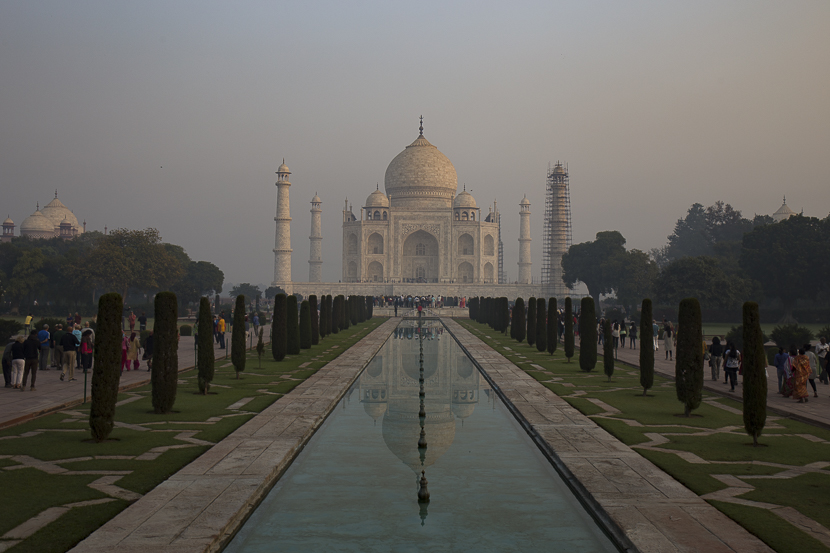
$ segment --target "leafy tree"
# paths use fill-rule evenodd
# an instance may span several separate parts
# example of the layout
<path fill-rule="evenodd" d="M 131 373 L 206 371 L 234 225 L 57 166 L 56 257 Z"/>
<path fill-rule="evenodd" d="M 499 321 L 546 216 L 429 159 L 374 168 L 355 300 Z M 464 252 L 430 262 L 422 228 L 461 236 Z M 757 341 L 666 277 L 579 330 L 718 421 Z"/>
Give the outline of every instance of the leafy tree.
<path fill-rule="evenodd" d="M 197 379 L 200 392 L 204 395 L 207 395 L 214 376 L 214 372 L 215 356 L 213 346 L 213 324 L 211 312 L 210 300 L 206 297 L 200 298 L 200 304 L 198 316 L 198 350 L 197 363 L 198 377 Z"/>
<path fill-rule="evenodd" d="M 172 292 L 161 292 L 155 295 L 154 304 L 153 353 L 151 379 L 152 389 L 152 403 L 155 414 L 166 414 L 172 411 L 177 396 L 178 370 L 178 303 L 177 296 Z"/>
<path fill-rule="evenodd" d="M 262 294 L 258 286 L 255 286 L 249 283 L 242 283 L 233 287 L 229 294 L 230 297 L 235 297 L 243 295 L 249 298 L 260 298 Z M 244 312 L 244 305 L 243 310 Z"/>
<path fill-rule="evenodd" d="M 653 386 L 654 378 L 654 364 L 653 321 L 653 308 L 651 299 L 647 298 L 642 300 L 640 327 L 639 337 L 640 337 L 639 361 L 640 371 L 640 384 L 643 389 L 643 396 L 647 396 L 647 390 Z"/>
<path fill-rule="evenodd" d="M 597 330 L 597 321 L 593 298 L 591 296 L 582 298 L 581 303 L 579 320 L 580 350 L 579 360 L 581 371 L 589 372 L 595 368 L 597 361 L 597 345 L 598 341 Z"/>
<path fill-rule="evenodd" d="M 797 215 L 775 224 L 758 226 L 744 236 L 740 262 L 741 267 L 749 277 L 759 282 L 766 296 L 780 298 L 785 311 L 782 323 L 796 323 L 792 313 L 797 299 L 813 299 L 826 284 L 829 264 L 827 255 L 821 256 L 816 253 L 825 251 L 830 237 L 830 225 L 824 223 L 818 219 Z"/>
<path fill-rule="evenodd" d="M 320 337 L 320 325 L 318 311 L 318 305 L 317 296 L 313 294 L 309 296 L 309 306 L 311 321 L 311 345 L 318 345 Z"/>
<path fill-rule="evenodd" d="M 809 328 L 793 324 L 779 325 L 774 328 L 770 336 L 775 343 L 780 347 L 789 348 L 789 346 L 795 344 L 798 348 L 802 345 L 813 341 L 815 337 Z M 736 347 L 743 351 L 740 346 L 736 343 Z M 762 339 L 767 338 L 762 334 Z M 743 333 L 745 336 L 746 332 L 744 329 Z"/>
<path fill-rule="evenodd" d="M 686 417 L 690 416 L 692 410 L 698 408 L 702 400 L 703 378 L 703 356 L 702 323 L 700 304 L 696 298 L 686 298 L 680 302 L 678 314 L 678 327 L 676 361 L 676 390 L 678 400 L 684 404 L 684 413 Z"/>
<path fill-rule="evenodd" d="M 270 299 L 275 298 L 279 294 L 284 294 L 285 292 L 281 287 L 277 286 L 271 286 L 265 289 L 265 298 Z"/>
<path fill-rule="evenodd" d="M 643 297 L 649 296 L 652 292 L 659 273 L 658 264 L 647 254 L 639 250 L 633 249 L 618 258 L 617 265 L 618 282 L 616 289 L 616 295 L 619 302 L 627 309 L 628 313 L 635 313 L 637 305 Z"/>
<path fill-rule="evenodd" d="M 537 312 L 538 305 L 535 297 L 531 297 L 528 301 L 527 308 L 527 341 L 529 346 L 535 345 L 536 336 Z"/>
<path fill-rule="evenodd" d="M 286 295 L 281 293 L 276 295 L 274 299 L 274 309 L 272 323 L 272 334 L 271 338 L 272 346 L 272 354 L 276 362 L 280 362 L 285 358 L 287 351 L 287 339 L 286 322 L 287 302 Z"/>
<path fill-rule="evenodd" d="M 215 264 L 205 261 L 187 261 L 184 277 L 171 288 L 175 291 L 179 300 L 185 303 L 196 302 L 203 296 L 210 296 L 216 293 L 221 293 L 224 280 L 224 274 Z"/>
<path fill-rule="evenodd" d="M 558 342 L 558 328 L 559 318 L 557 300 L 555 297 L 550 297 L 548 304 L 549 309 L 548 312 L 547 339 L 547 351 L 552 355 L 557 350 Z"/>
<path fill-rule="evenodd" d="M 536 343 L 537 351 L 541 352 L 545 352 L 547 348 L 547 319 L 546 302 L 544 298 L 537 298 L 537 306 L 536 313 L 537 317 L 536 326 Z"/>
<path fill-rule="evenodd" d="M 294 294 L 286 297 L 286 328 L 287 354 L 292 355 L 296 355 L 300 353 L 300 342 L 298 318 L 298 311 L 297 298 Z"/>
<path fill-rule="evenodd" d="M 752 231 L 753 223 L 743 218 L 740 211 L 735 209 L 729 204 L 719 201 L 705 209 L 698 202 L 692 205 L 684 219 L 678 220 L 673 234 L 668 237 L 668 244 L 666 255 L 669 260 L 675 260 L 685 257 L 712 256 L 716 254 L 715 246 L 719 244 L 738 243 L 742 240 L 744 233 Z"/>
<path fill-rule="evenodd" d="M 304 300 L 301 305 L 300 310 L 299 335 L 301 349 L 310 349 L 312 345 L 311 339 L 312 333 L 312 326 L 309 300 Z"/>
<path fill-rule="evenodd" d="M 719 268 L 717 260 L 712 257 L 701 256 L 699 257 L 686 257 L 670 262 L 660 273 L 655 284 L 656 295 L 660 304 L 671 304 L 678 303 L 685 297 L 697 297 L 703 305 L 715 308 L 729 308 L 738 305 L 747 294 L 752 293 L 753 283 L 735 276 L 728 276 Z"/>
<path fill-rule="evenodd" d="M 231 353 L 232 363 L 235 369 L 237 379 L 240 379 L 240 373 L 244 371 L 246 360 L 245 327 L 245 314 L 246 296 L 242 294 L 237 294 L 233 318 L 233 324 L 231 340 Z"/>
<path fill-rule="evenodd" d="M 526 334 L 525 304 L 523 298 L 517 298 L 514 307 L 512 326 L 514 330 L 514 338 L 520 343 L 524 341 Z"/>
<path fill-rule="evenodd" d="M 608 378 L 609 383 L 614 372 L 615 365 L 614 354 L 613 339 L 611 321 L 606 319 L 603 324 L 604 341 L 603 352 L 604 358 L 603 360 L 604 372 Z"/>
<path fill-rule="evenodd" d="M 91 403 L 89 423 L 93 439 L 98 443 L 106 440 L 113 428 L 120 376 L 121 354 L 121 326 L 122 298 L 118 293 L 104 294 L 99 300 L 91 391 Z"/>
<path fill-rule="evenodd" d="M 745 429 L 752 438 L 754 446 L 758 446 L 758 440 L 765 425 L 766 417 L 767 393 L 767 379 L 766 375 L 767 359 L 763 344 L 763 335 L 761 331 L 759 309 L 758 304 L 753 302 L 746 302 L 743 307 L 744 348 L 743 353 L 743 382 L 744 386 L 743 401 L 743 416 Z"/>
<path fill-rule="evenodd" d="M 46 262 L 46 258 L 40 249 L 35 249 L 25 251 L 21 254 L 11 270 L 11 275 L 6 285 L 6 295 L 16 301 L 16 305 L 20 307 L 22 302 L 31 303 L 32 295 L 47 285 L 47 277 L 41 272 Z"/>
<path fill-rule="evenodd" d="M 563 280 L 570 289 L 579 281 L 583 282 L 594 300 L 595 305 L 599 305 L 600 295 L 609 293 L 618 287 L 620 276 L 619 268 L 626 253 L 624 246 L 627 240 L 617 231 L 604 231 L 596 234 L 596 241 L 572 245 L 566 254 L 562 255 Z"/>
<path fill-rule="evenodd" d="M 565 297 L 565 311 L 564 315 L 565 319 L 564 324 L 565 328 L 564 335 L 564 352 L 568 362 L 569 363 L 575 352 L 575 343 L 573 326 L 573 322 L 572 299 L 569 297 Z"/>

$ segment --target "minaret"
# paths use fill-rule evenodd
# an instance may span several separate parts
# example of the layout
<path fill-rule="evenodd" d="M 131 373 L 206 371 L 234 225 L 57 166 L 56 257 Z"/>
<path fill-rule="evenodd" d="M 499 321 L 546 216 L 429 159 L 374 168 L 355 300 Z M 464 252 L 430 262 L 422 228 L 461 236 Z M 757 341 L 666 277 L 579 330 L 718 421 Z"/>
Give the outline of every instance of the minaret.
<path fill-rule="evenodd" d="M 322 262 L 321 245 L 322 241 L 321 220 L 321 199 L 316 193 L 311 202 L 311 228 L 310 243 L 309 266 L 309 282 L 322 282 Z"/>
<path fill-rule="evenodd" d="M 519 248 L 519 259 L 518 263 L 519 269 L 518 284 L 531 284 L 531 249 L 530 202 L 525 196 L 520 203 L 520 225 Z"/>
<path fill-rule="evenodd" d="M 279 167 L 277 172 L 278 178 L 276 183 L 277 189 L 277 200 L 275 221 L 276 225 L 274 254 L 275 252 L 274 279 L 273 285 L 291 282 L 291 257 L 290 224 L 291 220 L 290 213 L 289 192 L 290 184 L 288 176 L 290 172 L 284 161 Z"/>

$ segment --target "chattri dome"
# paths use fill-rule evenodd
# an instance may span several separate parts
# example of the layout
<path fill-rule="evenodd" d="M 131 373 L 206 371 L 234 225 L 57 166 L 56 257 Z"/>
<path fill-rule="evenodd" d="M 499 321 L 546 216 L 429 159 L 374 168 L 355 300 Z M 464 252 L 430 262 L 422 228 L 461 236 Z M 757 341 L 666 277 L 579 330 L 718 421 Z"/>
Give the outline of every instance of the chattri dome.
<path fill-rule="evenodd" d="M 464 190 L 457 195 L 453 203 L 453 208 L 477 208 L 476 202 L 474 198 L 470 193 Z"/>
<path fill-rule="evenodd" d="M 418 209 L 451 208 L 457 191 L 457 173 L 451 161 L 425 138 L 422 132 L 417 138 L 393 159 L 387 168 L 384 179 L 386 192 L 391 199 L 392 208 L 398 207 Z"/>
<path fill-rule="evenodd" d="M 378 190 L 371 193 L 367 198 L 366 202 L 365 207 L 381 207 L 388 208 L 390 204 L 388 197 L 383 193 Z"/>

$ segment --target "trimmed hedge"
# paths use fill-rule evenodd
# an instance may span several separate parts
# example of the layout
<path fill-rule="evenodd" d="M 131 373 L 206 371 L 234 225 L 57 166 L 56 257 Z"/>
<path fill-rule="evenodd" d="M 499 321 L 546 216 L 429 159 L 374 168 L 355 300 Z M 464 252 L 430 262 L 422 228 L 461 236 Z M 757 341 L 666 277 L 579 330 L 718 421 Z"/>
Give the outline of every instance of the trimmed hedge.
<path fill-rule="evenodd" d="M 680 302 L 678 314 L 678 327 L 681 331 L 677 334 L 675 381 L 678 400 L 684 404 L 684 413 L 686 417 L 690 417 L 691 411 L 699 407 L 702 400 L 703 380 L 703 355 L 702 324 L 700 304 L 696 298 L 685 298 Z"/>
<path fill-rule="evenodd" d="M 176 295 L 172 292 L 162 292 L 155 295 L 154 304 L 154 321 L 153 334 L 154 338 L 151 376 L 152 394 L 152 405 L 156 414 L 166 414 L 172 411 L 177 396 L 178 370 L 178 331 L 177 327 L 178 313 L 178 303 Z"/>
<path fill-rule="evenodd" d="M 184 325 L 183 325 L 179 328 L 179 332 L 180 336 L 192 336 L 193 332 L 193 326 L 191 325 L 186 324 Z"/>
<path fill-rule="evenodd" d="M 94 359 L 91 389 L 91 405 L 89 423 L 93 439 L 97 442 L 105 441 L 112 431 L 120 377 L 122 332 L 121 327 L 121 315 L 123 304 L 121 294 L 109 293 L 100 296 L 97 319 L 98 327 L 94 348 Z"/>
<path fill-rule="evenodd" d="M 763 337 L 760 326 L 760 316 L 758 303 L 753 302 L 745 302 L 743 308 L 743 327 L 744 331 L 743 340 L 744 344 L 743 355 L 743 417 L 746 432 L 752 437 L 754 446 L 758 446 L 758 440 L 765 425 L 768 385 L 766 374 L 766 356 L 764 352 Z"/>
<path fill-rule="evenodd" d="M 198 384 L 200 392 L 206 395 L 214 376 L 214 370 L 215 358 L 213 346 L 214 336 L 214 332 L 210 301 L 207 297 L 201 297 L 200 302 L 198 321 L 198 354 L 197 358 Z"/>
<path fill-rule="evenodd" d="M 282 361 L 285 357 L 287 352 L 286 314 L 287 299 L 285 294 L 277 294 L 274 299 L 274 309 L 272 325 L 272 334 L 271 341 L 273 358 L 278 362 Z"/>
<path fill-rule="evenodd" d="M 231 355 L 232 363 L 236 372 L 237 380 L 239 378 L 240 373 L 244 371 L 246 360 L 245 311 L 245 295 L 237 295 L 234 312 L 231 342 Z"/>

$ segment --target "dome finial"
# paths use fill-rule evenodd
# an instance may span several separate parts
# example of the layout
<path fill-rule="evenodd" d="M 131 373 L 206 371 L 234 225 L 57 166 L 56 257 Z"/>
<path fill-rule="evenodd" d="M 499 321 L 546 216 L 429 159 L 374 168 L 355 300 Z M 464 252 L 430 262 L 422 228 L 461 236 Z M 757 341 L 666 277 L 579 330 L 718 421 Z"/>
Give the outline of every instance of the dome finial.
<path fill-rule="evenodd" d="M 379 191 L 379 182 L 376 182 L 376 191 Z"/>
<path fill-rule="evenodd" d="M 423 136 L 423 117 L 421 114 L 420 118 L 419 135 L 422 136 Z"/>
<path fill-rule="evenodd" d="M 783 199 L 783 203 L 786 204 L 786 196 L 784 196 Z"/>
<path fill-rule="evenodd" d="M 39 211 L 39 202 L 37 202 L 36 205 L 36 211 Z"/>
<path fill-rule="evenodd" d="M 58 192 L 56 188 L 55 190 L 55 198 L 59 197 L 58 196 Z"/>

